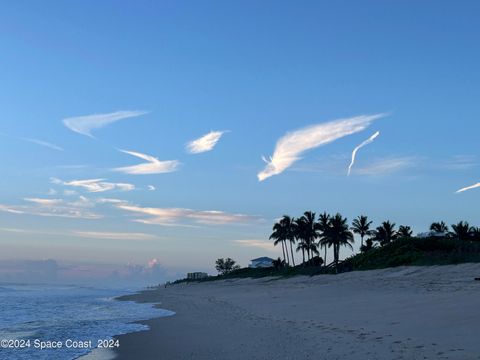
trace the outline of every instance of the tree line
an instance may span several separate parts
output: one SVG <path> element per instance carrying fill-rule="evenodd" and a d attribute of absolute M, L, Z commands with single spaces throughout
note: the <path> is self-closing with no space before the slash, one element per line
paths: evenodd
<path fill-rule="evenodd" d="M 287 266 L 296 266 L 294 253 L 302 252 L 302 265 L 327 265 L 325 261 L 327 254 L 327 249 L 333 249 L 333 266 L 338 267 L 341 247 L 347 247 L 353 250 L 354 234 L 359 235 L 361 242 L 360 251 L 365 252 L 377 247 L 382 247 L 399 238 L 412 238 L 412 231 L 410 226 L 402 225 L 396 228 L 396 224 L 387 220 L 374 229 L 370 220 L 365 215 L 357 216 L 349 226 L 348 220 L 339 213 L 331 215 L 324 212 L 317 217 L 314 211 L 306 211 L 301 217 L 295 218 L 285 215 L 273 225 L 272 233 L 269 238 L 274 241 L 275 246 L 282 245 L 283 263 Z M 471 227 L 467 221 L 461 221 L 448 227 L 444 221 L 431 223 L 432 236 L 455 238 L 464 241 L 480 241 L 480 227 Z M 319 255 L 323 249 L 323 260 Z"/>

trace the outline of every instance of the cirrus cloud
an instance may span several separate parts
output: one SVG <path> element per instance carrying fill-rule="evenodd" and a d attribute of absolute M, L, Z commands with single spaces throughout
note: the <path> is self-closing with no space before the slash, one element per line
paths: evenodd
<path fill-rule="evenodd" d="M 103 192 L 112 190 L 127 191 L 131 191 L 135 189 L 135 185 L 127 183 L 118 183 L 106 182 L 104 178 L 92 179 L 77 180 L 67 181 L 63 181 L 57 178 L 51 178 L 51 183 L 59 185 L 82 188 L 89 192 L 95 193 L 98 192 Z"/>
<path fill-rule="evenodd" d="M 310 126 L 288 133 L 278 140 L 273 155 L 269 159 L 263 158 L 267 165 L 262 171 L 258 173 L 258 180 L 263 181 L 272 176 L 280 174 L 296 162 L 301 159 L 301 155 L 306 151 L 332 142 L 343 137 L 359 132 L 367 128 L 374 121 L 386 116 L 386 114 L 375 114 L 373 115 L 362 115 L 344 119 L 340 119 L 328 122 Z"/>
<path fill-rule="evenodd" d="M 259 248 L 264 250 L 273 251 L 275 250 L 272 242 L 267 241 L 263 240 L 251 239 L 245 239 L 241 240 L 233 240 L 233 242 L 241 246 L 246 247 L 250 247 Z"/>
<path fill-rule="evenodd" d="M 476 184 L 462 188 L 456 191 L 456 193 L 459 193 L 474 189 L 479 188 L 480 188 L 480 183 L 476 183 Z"/>
<path fill-rule="evenodd" d="M 212 131 L 207 134 L 195 140 L 189 142 L 186 146 L 187 152 L 194 154 L 206 152 L 213 150 L 213 149 L 222 136 L 226 131 Z"/>
<path fill-rule="evenodd" d="M 258 217 L 241 214 L 235 214 L 214 210 L 202 210 L 202 211 L 184 208 L 163 208 L 143 207 L 122 202 L 114 204 L 115 207 L 122 210 L 146 216 L 142 218 L 133 220 L 142 223 L 169 226 L 181 226 L 186 224 L 184 223 L 193 223 L 211 225 L 218 225 L 238 223 L 246 223 L 258 219 Z"/>
<path fill-rule="evenodd" d="M 87 199 L 80 199 L 79 201 L 67 202 L 61 199 L 24 198 L 24 200 L 31 204 L 25 205 L 10 205 L 0 204 L 0 211 L 15 214 L 40 216 L 49 217 L 75 218 L 86 219 L 99 219 L 103 217 L 102 215 L 92 212 L 89 208 L 93 206 L 86 206 Z"/>
<path fill-rule="evenodd" d="M 351 160 L 351 162 L 348 168 L 347 176 L 349 176 L 351 172 L 351 170 L 355 162 L 357 151 L 358 153 L 358 150 L 367 145 L 373 142 L 380 134 L 380 132 L 378 131 L 375 133 L 369 138 L 356 147 L 354 149 L 352 153 Z"/>
<path fill-rule="evenodd" d="M 171 172 L 176 171 L 181 162 L 174 160 L 161 161 L 154 157 L 153 156 L 137 152 L 124 150 L 118 150 L 124 153 L 140 158 L 148 162 L 135 165 L 115 168 L 112 170 L 128 174 L 140 175 L 147 174 L 152 174 L 167 173 Z"/>
<path fill-rule="evenodd" d="M 73 231 L 72 235 L 80 237 L 92 239 L 119 240 L 150 240 L 158 238 L 154 235 L 143 233 L 121 232 L 90 231 Z"/>
<path fill-rule="evenodd" d="M 94 130 L 101 128 L 117 121 L 129 118 L 137 117 L 149 113 L 145 111 L 116 111 L 116 112 L 101 114 L 96 114 L 83 116 L 71 117 L 63 119 L 63 124 L 68 128 L 73 131 L 86 136 L 94 138 L 91 132 Z"/>
<path fill-rule="evenodd" d="M 417 164 L 419 159 L 415 157 L 410 157 L 393 157 L 381 159 L 375 161 L 365 167 L 357 168 L 356 173 L 359 175 L 376 176 L 388 175 L 394 173 L 413 167 Z"/>

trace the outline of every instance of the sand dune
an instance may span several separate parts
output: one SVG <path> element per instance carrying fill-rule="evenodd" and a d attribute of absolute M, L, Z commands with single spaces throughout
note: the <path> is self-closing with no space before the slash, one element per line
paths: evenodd
<path fill-rule="evenodd" d="M 402 267 L 389 269 L 310 277 L 296 277 L 288 279 L 244 279 L 177 285 L 126 297 L 137 301 L 159 303 L 159 306 L 176 312 L 175 316 L 147 321 L 150 331 L 120 336 L 120 348 L 116 355 L 118 359 L 333 359 L 371 360 L 404 359 L 480 359 L 480 282 L 473 279 L 480 276 L 480 264 L 466 264 L 453 266 L 419 267 Z"/>

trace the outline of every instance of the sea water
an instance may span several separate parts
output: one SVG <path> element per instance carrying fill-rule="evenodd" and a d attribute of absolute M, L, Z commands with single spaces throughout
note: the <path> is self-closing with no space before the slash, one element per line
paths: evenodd
<path fill-rule="evenodd" d="M 2 344 L 0 348 L 0 359 L 40 359 L 65 360 L 76 359 L 97 347 L 99 341 L 103 341 L 102 345 L 113 348 L 122 345 L 113 341 L 112 336 L 149 329 L 148 326 L 132 322 L 158 317 L 173 315 L 170 311 L 154 308 L 152 304 L 141 304 L 128 301 L 120 301 L 113 299 L 118 296 L 135 292 L 127 289 L 99 289 L 91 287 L 39 285 L 0 285 L 0 340 Z M 54 341 L 62 347 L 39 349 L 42 344 L 52 345 Z"/>

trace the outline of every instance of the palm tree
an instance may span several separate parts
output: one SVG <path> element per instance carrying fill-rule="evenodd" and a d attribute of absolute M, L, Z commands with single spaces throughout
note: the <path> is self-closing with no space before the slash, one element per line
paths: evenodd
<path fill-rule="evenodd" d="M 398 236 L 401 238 L 411 238 L 413 233 L 410 227 L 411 226 L 407 226 L 401 225 L 399 228 L 398 232 Z"/>
<path fill-rule="evenodd" d="M 472 227 L 470 230 L 471 240 L 476 241 L 480 241 L 480 227 Z"/>
<path fill-rule="evenodd" d="M 329 226 L 321 240 L 321 242 L 324 246 L 333 247 L 334 256 L 334 260 L 336 271 L 338 271 L 339 253 L 341 246 L 349 246 L 353 251 L 352 243 L 354 242 L 354 238 L 353 234 L 349 229 L 348 223 L 346 218 L 343 218 L 341 214 L 337 213 L 336 215 L 331 217 L 329 221 Z"/>
<path fill-rule="evenodd" d="M 364 245 L 360 247 L 360 251 L 363 253 L 368 251 L 375 247 L 373 243 L 374 238 L 369 238 L 365 241 L 365 245 Z"/>
<path fill-rule="evenodd" d="M 306 249 L 305 236 L 304 234 L 305 230 L 305 225 L 303 219 L 304 218 L 296 218 L 294 221 L 294 237 L 295 237 L 297 241 L 297 245 L 296 252 L 302 251 L 302 265 L 305 266 L 305 253 Z"/>
<path fill-rule="evenodd" d="M 320 238 L 321 238 L 326 234 L 329 227 L 330 215 L 325 212 L 324 213 L 319 215 L 318 222 L 318 228 L 320 232 Z M 326 258 L 327 254 L 327 245 L 323 245 L 321 240 L 320 239 L 319 246 L 324 248 L 324 266 L 327 266 Z"/>
<path fill-rule="evenodd" d="M 390 221 L 384 221 L 381 226 L 377 227 L 375 233 L 374 240 L 379 242 L 381 246 L 383 246 L 387 244 L 396 239 L 398 235 L 395 229 L 395 223 L 391 223 Z"/>
<path fill-rule="evenodd" d="M 456 224 L 452 224 L 451 226 L 453 231 L 450 234 L 460 240 L 469 240 L 470 238 L 470 234 L 472 229 L 469 224 L 468 222 L 461 221 Z"/>
<path fill-rule="evenodd" d="M 315 213 L 311 211 L 306 211 L 302 217 L 305 228 L 305 232 L 304 232 L 306 243 L 306 248 L 309 262 L 310 264 L 312 259 L 315 253 L 318 254 L 317 245 L 315 242 L 319 235 L 318 231 L 319 229 L 318 225 L 315 219 Z"/>
<path fill-rule="evenodd" d="M 287 215 L 284 215 L 280 221 L 282 223 L 286 233 L 286 239 L 290 244 L 291 259 L 294 267 L 295 263 L 293 251 L 293 245 L 291 244 L 295 243 L 295 224 L 294 219 Z M 287 252 L 288 254 L 288 249 Z"/>
<path fill-rule="evenodd" d="M 445 222 L 441 221 L 442 222 L 433 222 L 430 226 L 430 230 L 439 233 L 448 233 L 449 229 Z"/>
<path fill-rule="evenodd" d="M 365 236 L 367 236 L 371 235 L 375 232 L 369 229 L 372 223 L 372 221 L 368 221 L 368 217 L 363 215 L 357 217 L 357 218 L 353 220 L 351 230 L 355 233 L 361 236 L 361 248 L 363 245 L 363 241 Z"/>
<path fill-rule="evenodd" d="M 287 238 L 287 233 L 285 228 L 281 221 L 280 221 L 276 223 L 275 223 L 272 230 L 273 230 L 272 234 L 270 235 L 269 239 L 274 239 L 274 246 L 277 246 L 280 242 L 282 246 L 282 248 L 284 262 L 286 258 L 285 253 L 285 249 L 286 245 L 285 242 Z"/>

